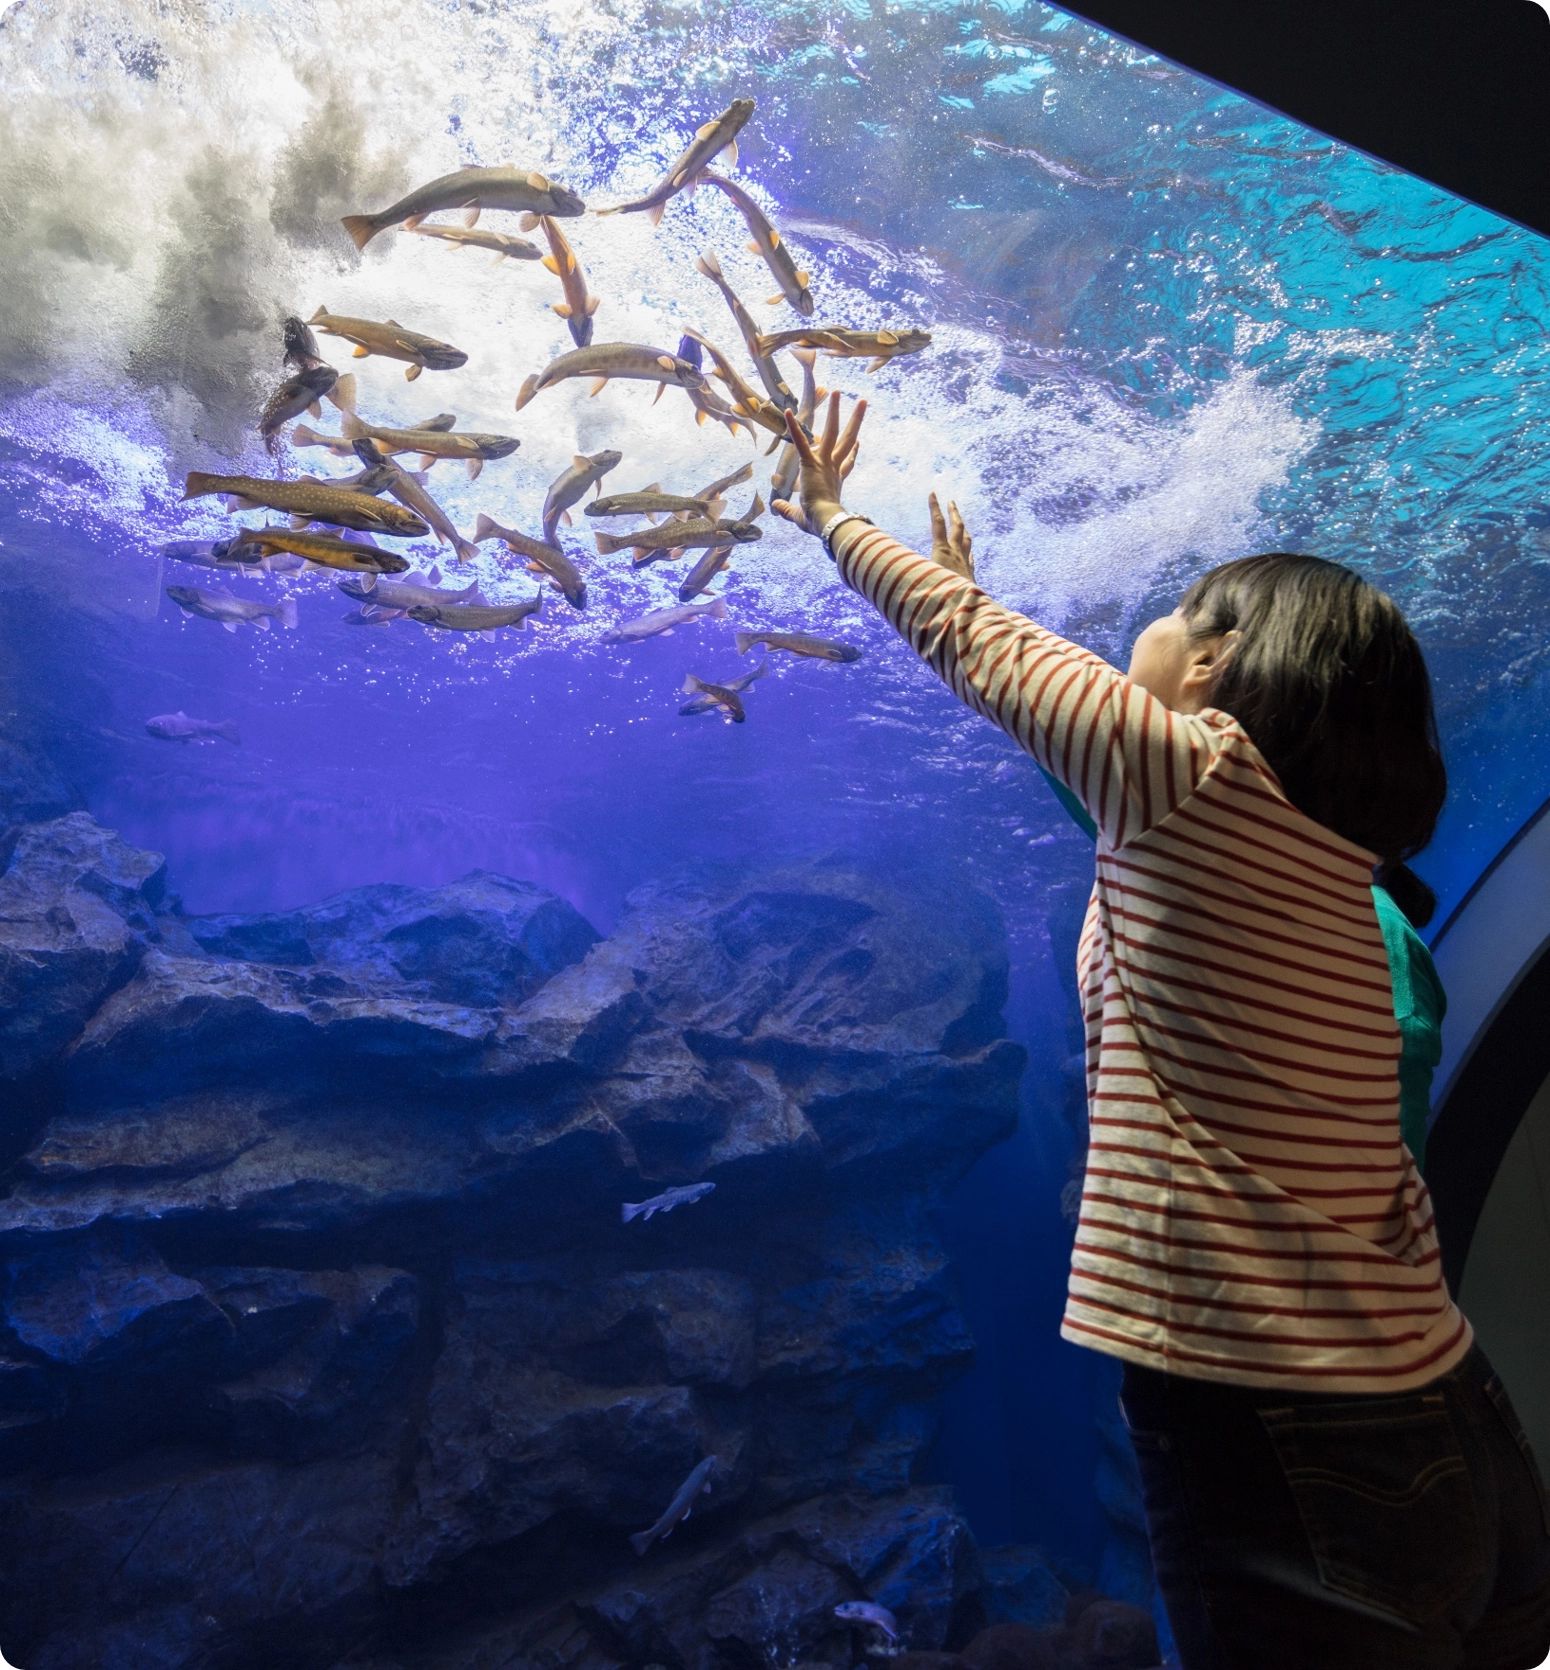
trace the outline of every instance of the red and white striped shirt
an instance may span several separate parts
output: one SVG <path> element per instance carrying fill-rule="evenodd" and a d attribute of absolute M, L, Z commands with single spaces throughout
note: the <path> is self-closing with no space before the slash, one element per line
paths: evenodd
<path fill-rule="evenodd" d="M 868 599 L 963 701 L 993 720 L 1082 801 L 1098 825 L 1097 873 L 1077 957 L 1087 1036 L 1090 1143 L 1062 1337 L 1181 1377 L 1354 1394 L 1413 1389 L 1449 1370 L 1469 1349 L 1473 1332 L 1446 1289 L 1429 1195 L 1399 1131 L 1398 1037 L 1385 949 L 1369 889 L 1375 856 L 1297 811 L 1239 722 L 1221 711 L 1175 714 L 1101 659 L 997 604 L 977 586 L 859 521 L 842 524 L 832 542 L 841 576 Z"/>

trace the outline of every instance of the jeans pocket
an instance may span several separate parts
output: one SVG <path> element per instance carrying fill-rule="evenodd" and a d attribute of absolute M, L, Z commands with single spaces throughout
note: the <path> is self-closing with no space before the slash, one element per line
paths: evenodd
<path fill-rule="evenodd" d="M 1261 1409 L 1260 1414 L 1303 1525 L 1321 1584 L 1328 1590 L 1420 1626 L 1439 1616 L 1480 1580 L 1482 1555 L 1474 1488 L 1455 1428 L 1442 1393 L 1421 1392 L 1402 1396 Z"/>
<path fill-rule="evenodd" d="M 1538 1500 L 1541 1524 L 1546 1535 L 1550 1537 L 1550 1499 L 1530 1441 L 1504 1386 L 1499 1376 L 1493 1372 L 1483 1381 L 1482 1390 L 1497 1412 L 1523 1459 L 1535 1494 Z"/>

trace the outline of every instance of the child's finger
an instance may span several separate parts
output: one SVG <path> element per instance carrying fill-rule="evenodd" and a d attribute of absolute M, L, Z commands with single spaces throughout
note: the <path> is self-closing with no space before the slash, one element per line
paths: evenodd
<path fill-rule="evenodd" d="M 946 542 L 946 528 L 941 509 L 936 495 L 933 491 L 928 498 L 932 529 L 933 543 Z"/>
<path fill-rule="evenodd" d="M 858 400 L 839 444 L 842 450 L 855 448 L 858 443 L 859 429 L 867 408 L 865 398 Z"/>
<path fill-rule="evenodd" d="M 770 508 L 778 515 L 788 521 L 801 523 L 802 519 L 801 513 L 788 500 L 776 499 L 771 502 Z"/>
<path fill-rule="evenodd" d="M 794 414 L 788 408 L 785 413 L 785 419 L 789 436 L 804 464 L 810 465 L 816 462 L 811 443 L 803 431 Z"/>
<path fill-rule="evenodd" d="M 837 390 L 831 396 L 828 410 L 824 436 L 824 448 L 826 453 L 833 453 L 839 433 L 839 419 L 840 395 Z"/>

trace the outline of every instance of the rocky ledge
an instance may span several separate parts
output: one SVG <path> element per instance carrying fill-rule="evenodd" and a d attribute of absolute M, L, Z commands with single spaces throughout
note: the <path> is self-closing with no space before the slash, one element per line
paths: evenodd
<path fill-rule="evenodd" d="M 957 889 L 952 899 L 839 862 L 679 877 L 639 893 L 608 939 L 544 889 L 482 873 L 440 889 L 377 886 L 284 914 L 194 919 L 167 892 L 165 866 L 77 813 L 11 828 L 0 858 L 0 1137 L 6 1168 L 0 1219 L 0 1645 L 27 1670 L 356 1665 L 381 1670 L 848 1665 L 885 1643 L 874 1627 L 836 1621 L 837 1603 L 871 1599 L 892 1609 L 917 1663 L 1006 1664 L 1147 1664 L 1156 1646 L 1114 1644 L 1137 1619 L 1069 1596 L 1035 1554 L 985 1563 L 946 1492 L 916 1483 L 940 1391 L 970 1353 L 931 1213 L 945 1190 L 1011 1127 L 1023 1052 L 1004 1037 L 1005 935 L 990 901 Z M 717 1460 L 691 1517 L 640 1554 L 632 1544 L 707 1456 Z M 625 1223 L 620 1206 L 705 1181 L 705 1197 Z"/>

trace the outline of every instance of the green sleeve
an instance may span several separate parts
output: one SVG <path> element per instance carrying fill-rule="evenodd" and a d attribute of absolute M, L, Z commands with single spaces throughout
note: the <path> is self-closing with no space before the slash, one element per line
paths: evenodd
<path fill-rule="evenodd" d="M 1096 839 L 1096 824 L 1075 794 L 1040 766 L 1040 773 L 1074 823 L 1090 839 Z"/>
<path fill-rule="evenodd" d="M 1401 1136 L 1423 1170 L 1432 1078 L 1442 1053 L 1441 1024 L 1446 1008 L 1445 994 L 1427 946 L 1387 892 L 1377 885 L 1371 888 L 1390 966 L 1395 1014 L 1401 1038 L 1400 1070 Z"/>

